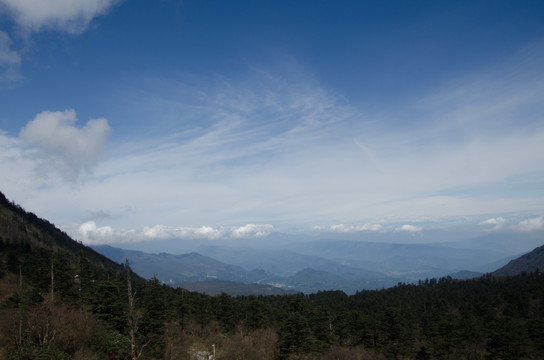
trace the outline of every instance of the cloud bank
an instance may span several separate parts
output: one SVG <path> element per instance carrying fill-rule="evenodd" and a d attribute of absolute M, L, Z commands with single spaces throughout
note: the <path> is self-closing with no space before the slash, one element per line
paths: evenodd
<path fill-rule="evenodd" d="M 481 222 L 479 224 L 485 226 L 485 231 L 496 231 L 501 230 L 504 226 L 506 222 L 506 219 L 502 217 L 498 217 L 494 218 L 491 218 Z"/>
<path fill-rule="evenodd" d="M 521 221 L 517 226 L 517 230 L 524 232 L 529 232 L 541 230 L 544 230 L 544 216 L 533 218 L 532 218 Z"/>
<path fill-rule="evenodd" d="M 210 240 L 215 240 L 233 238 L 258 238 L 267 236 L 275 229 L 271 224 L 248 224 L 238 227 L 212 227 L 208 226 L 196 227 L 176 227 L 160 225 L 156 225 L 151 227 L 145 227 L 141 230 L 128 229 L 120 229 L 116 230 L 109 226 L 103 226 L 99 227 L 94 221 L 89 221 L 82 224 L 76 229 L 71 229 L 70 234 L 76 239 L 88 244 L 127 243 L 172 239 L 191 240 L 205 239 Z"/>
<path fill-rule="evenodd" d="M 409 224 L 406 224 L 401 226 L 396 229 L 397 232 L 402 232 L 415 233 L 423 231 L 423 228 L 421 227 Z"/>
<path fill-rule="evenodd" d="M 384 227 L 380 224 L 373 224 L 353 225 L 338 224 L 336 225 L 332 225 L 329 229 L 330 231 L 335 232 L 345 233 L 364 232 L 368 231 L 373 232 L 381 231 Z"/>
<path fill-rule="evenodd" d="M 105 147 L 106 138 L 110 131 L 108 121 L 103 118 L 89 120 L 81 129 L 76 126 L 77 117 L 74 109 L 64 111 L 44 111 L 39 114 L 20 131 L 19 138 L 36 150 L 36 154 L 48 169 L 56 169 L 68 179 L 75 180 L 83 170 L 90 171 Z"/>
<path fill-rule="evenodd" d="M 544 230 L 544 216 L 540 216 L 538 217 L 530 218 L 520 221 L 516 224 L 507 226 L 508 220 L 503 217 L 490 218 L 479 223 L 484 227 L 484 231 L 488 232 L 495 231 L 505 230 L 521 232 L 532 232 L 537 231 Z"/>

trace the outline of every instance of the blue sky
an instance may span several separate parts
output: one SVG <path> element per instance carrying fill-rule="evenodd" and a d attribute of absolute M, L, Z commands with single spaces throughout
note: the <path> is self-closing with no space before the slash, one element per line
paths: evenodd
<path fill-rule="evenodd" d="M 78 239 L 90 243 L 166 239 L 259 239 L 274 231 L 338 233 L 394 232 L 418 233 L 430 228 L 469 227 L 482 231 L 542 231 L 544 227 L 544 4 L 540 1 L 341 1 L 227 1 L 0 0 L 0 189 L 9 198 L 54 223 Z"/>

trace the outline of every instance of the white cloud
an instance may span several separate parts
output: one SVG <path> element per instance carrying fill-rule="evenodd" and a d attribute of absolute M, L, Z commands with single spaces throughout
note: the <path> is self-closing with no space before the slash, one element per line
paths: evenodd
<path fill-rule="evenodd" d="M 110 131 L 109 123 L 105 118 L 89 120 L 85 126 L 81 128 L 76 127 L 76 114 L 74 110 L 62 111 L 45 111 L 39 114 L 21 130 L 19 136 L 21 140 L 38 149 L 39 153 L 48 166 L 52 165 L 66 177 L 71 180 L 76 180 L 82 170 L 90 171 L 100 154 L 104 150 L 106 138 Z"/>
<path fill-rule="evenodd" d="M 19 66 L 21 62 L 21 57 L 18 52 L 12 49 L 13 42 L 7 33 L 0 31 L 0 84 L 11 83 L 15 82 L 21 79 L 21 76 L 19 70 Z"/>
<path fill-rule="evenodd" d="M 162 225 L 156 225 L 152 227 L 145 227 L 143 231 L 143 238 L 151 240 L 155 239 L 159 239 L 159 240 L 172 238 L 187 239 L 216 239 L 220 238 L 224 235 L 225 231 L 224 229 L 218 229 L 207 226 L 197 227 L 170 227 Z"/>
<path fill-rule="evenodd" d="M 0 3 L 22 28 L 26 31 L 35 32 L 44 29 L 50 29 L 64 31 L 70 33 L 80 33 L 86 29 L 91 20 L 95 17 L 104 14 L 114 4 L 119 0 L 0 0 Z"/>
<path fill-rule="evenodd" d="M 496 187 L 525 174 L 542 174 L 544 159 L 544 129 L 537 122 L 528 124 L 526 128 L 519 128 L 518 116 L 540 100 L 544 83 L 539 73 L 528 82 L 506 71 L 503 79 L 502 74 L 486 75 L 487 79 L 466 79 L 471 84 L 444 89 L 439 100 L 422 102 L 412 126 L 399 130 L 393 126 L 396 114 L 381 114 L 387 119 L 369 119 L 361 112 L 343 104 L 341 100 L 318 86 L 312 88 L 279 80 L 267 73 L 266 79 L 228 84 L 223 91 L 206 88 L 205 101 L 187 101 L 198 104 L 198 111 L 210 110 L 204 118 L 217 120 L 214 126 L 198 128 L 198 135 L 180 145 L 172 144 L 168 153 L 186 154 L 184 161 L 198 173 L 200 179 L 205 178 L 216 186 L 218 176 L 229 195 L 236 193 L 243 204 L 266 207 L 282 206 L 286 219 L 302 215 L 339 218 L 345 222 L 372 221 L 387 216 L 401 218 L 418 211 L 417 216 L 447 216 L 491 212 L 497 204 L 499 211 L 507 211 L 513 202 L 517 202 L 515 211 L 537 203 L 534 199 L 508 195 L 497 191 L 483 200 L 482 191 L 471 191 L 471 196 L 464 196 L 464 191 L 492 184 Z M 172 80 L 164 87 L 180 98 L 163 96 L 159 102 L 169 115 L 195 112 L 186 102 L 192 95 L 203 92 L 188 89 Z M 499 116 L 504 126 L 497 132 L 491 121 Z M 511 87 L 520 90 L 516 99 L 512 99 Z M 479 102 L 469 101 L 474 96 L 478 96 Z M 415 203 L 422 203 L 426 208 L 416 207 Z M 198 163 L 186 159 L 198 159 Z"/>
<path fill-rule="evenodd" d="M 505 223 L 506 223 L 506 219 L 502 217 L 498 217 L 494 218 L 491 218 L 480 222 L 480 226 L 481 225 L 487 226 L 486 227 L 485 231 L 497 231 L 503 228 Z"/>
<path fill-rule="evenodd" d="M 256 224 L 248 224 L 231 230 L 231 238 L 240 238 L 261 237 L 266 236 L 270 234 L 273 229 L 273 226 L 269 224 L 260 225 Z"/>
<path fill-rule="evenodd" d="M 521 221 L 516 228 L 520 231 L 525 232 L 530 232 L 544 229 L 544 216 L 540 216 L 542 217 L 533 218 Z"/>
<path fill-rule="evenodd" d="M 423 229 L 424 228 L 413 225 L 410 224 L 406 224 L 401 226 L 396 229 L 397 232 L 407 232 L 412 233 L 421 232 Z"/>
<path fill-rule="evenodd" d="M 506 222 L 506 219 L 502 217 L 499 217 L 495 218 L 491 218 L 480 222 L 480 224 L 485 225 L 497 225 L 502 224 Z"/>
<path fill-rule="evenodd" d="M 77 227 L 71 227 L 68 231 L 73 237 L 87 244 L 107 244 L 130 243 L 147 241 L 173 239 L 196 240 L 201 239 L 214 240 L 232 238 L 255 238 L 267 236 L 275 228 L 271 225 L 267 224 L 248 224 L 238 227 L 212 227 L 208 226 L 194 227 L 181 227 L 158 225 L 150 227 L 145 227 L 141 230 L 129 229 L 115 229 L 110 226 L 104 226 L 100 227 L 93 221 L 88 221 L 83 223 Z"/>
<path fill-rule="evenodd" d="M 0 130 L 0 169 L 0 189 L 7 197 L 12 196 L 12 200 L 22 204 L 25 200 L 25 196 L 36 197 L 36 193 L 31 190 L 35 188 L 43 185 L 41 178 L 36 177 L 33 171 L 34 165 L 30 159 L 25 154 L 23 145 L 19 139 L 11 137 L 6 133 Z"/>
<path fill-rule="evenodd" d="M 372 232 L 381 231 L 383 227 L 382 226 L 381 224 L 371 224 L 367 223 L 369 224 L 357 225 L 350 225 L 340 224 L 332 225 L 329 230 L 335 232 L 347 233 L 371 231 Z"/>
<path fill-rule="evenodd" d="M 49 184 L 48 192 L 40 189 L 43 179 L 4 171 L 0 173 L 12 186 L 22 179 L 31 184 L 13 195 L 13 200 L 33 202 L 35 211 L 59 223 L 80 223 L 82 216 L 68 207 L 51 207 L 50 203 L 83 204 L 89 209 L 102 209 L 109 213 L 120 213 L 119 208 L 128 206 L 136 210 L 110 221 L 131 228 L 146 224 L 176 224 L 180 219 L 189 224 L 293 224 L 330 224 L 331 219 L 347 224 L 384 222 L 406 224 L 457 216 L 522 212 L 542 213 L 544 200 L 538 189 L 544 174 L 544 129 L 542 121 L 517 121 L 525 116 L 542 116 L 535 100 L 542 100 L 544 85 L 541 72 L 527 72 L 522 66 L 514 71 L 505 70 L 490 81 L 489 76 L 472 79 L 473 86 L 452 86 L 437 93 L 437 97 L 417 104 L 417 111 L 393 106 L 372 118 L 344 102 L 341 97 L 321 87 L 314 78 L 250 74 L 248 78 L 192 81 L 177 78 L 136 81 L 144 89 L 122 88 L 123 102 L 137 124 L 146 124 L 151 117 L 154 121 L 141 137 L 117 144 L 97 166 L 85 184 L 74 191 L 64 184 Z M 409 125 L 398 128 L 399 119 L 406 119 Z M 171 133 L 153 137 L 163 128 Z M 334 230 L 356 230 L 345 225 Z M 493 119 L 500 119 L 502 126 L 494 126 Z M 30 161 L 20 162 L 19 166 L 27 166 Z M 197 237 L 195 229 L 186 231 Z"/>
<path fill-rule="evenodd" d="M 93 18 L 104 14 L 115 4 L 123 0 L 0 0 L 0 16 L 8 15 L 14 20 L 20 30 L 13 39 L 28 40 L 32 33 L 44 30 L 52 30 L 74 34 L 79 34 L 86 30 Z M 12 86 L 24 79 L 20 71 L 21 53 L 13 48 L 13 41 L 8 33 L 0 30 L 0 85 Z M 17 44 L 21 47 L 29 46 L 27 40 L 25 45 Z"/>
<path fill-rule="evenodd" d="M 107 238 L 111 239 L 114 233 L 113 229 L 109 226 L 101 227 L 97 227 L 95 221 L 90 221 L 84 223 L 80 225 L 79 230 L 80 234 L 86 239 L 93 239 L 96 237 L 103 238 Z"/>

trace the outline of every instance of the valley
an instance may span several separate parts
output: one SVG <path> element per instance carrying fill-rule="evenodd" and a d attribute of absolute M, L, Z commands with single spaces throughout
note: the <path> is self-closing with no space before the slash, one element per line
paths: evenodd
<path fill-rule="evenodd" d="M 438 244 L 404 244 L 369 242 L 350 240 L 326 240 L 314 241 L 309 244 L 296 242 L 282 250 L 245 247 L 201 245 L 194 252 L 177 255 L 162 253 L 156 254 L 118 248 L 107 245 L 92 246 L 96 251 L 120 264 L 128 259 L 136 272 L 148 279 L 154 276 L 165 284 L 183 287 L 185 283 L 190 283 L 192 289 L 197 289 L 197 283 L 212 280 L 228 281 L 235 283 L 265 285 L 288 291 L 298 291 L 306 294 L 328 290 L 340 290 L 351 295 L 358 291 L 388 288 L 400 283 L 416 283 L 421 280 L 448 276 L 463 278 L 480 276 L 484 273 L 493 271 L 521 255 L 508 253 L 509 249 L 499 250 L 490 242 L 477 238 L 458 243 Z M 516 250 L 530 247 L 539 240 L 532 236 L 517 236 L 511 233 L 510 237 L 497 240 L 504 242 L 516 238 Z M 232 291 L 220 286 L 227 294 L 264 295 L 267 291 L 261 292 L 259 287 L 247 287 L 241 293 L 239 285 Z M 214 290 L 211 284 L 201 284 L 207 294 L 217 294 L 219 290 Z"/>

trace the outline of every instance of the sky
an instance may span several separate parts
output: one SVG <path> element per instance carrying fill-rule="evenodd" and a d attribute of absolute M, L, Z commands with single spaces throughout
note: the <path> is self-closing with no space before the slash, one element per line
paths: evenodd
<path fill-rule="evenodd" d="M 536 1 L 286 1 L 0 0 L 0 190 L 11 200 L 51 222 L 86 244 L 135 242 L 171 239 L 228 241 L 238 239 L 262 242 L 272 233 L 368 234 L 417 234 L 433 229 L 469 228 L 481 233 L 504 231 L 529 233 L 544 230 L 544 2 Z"/>

